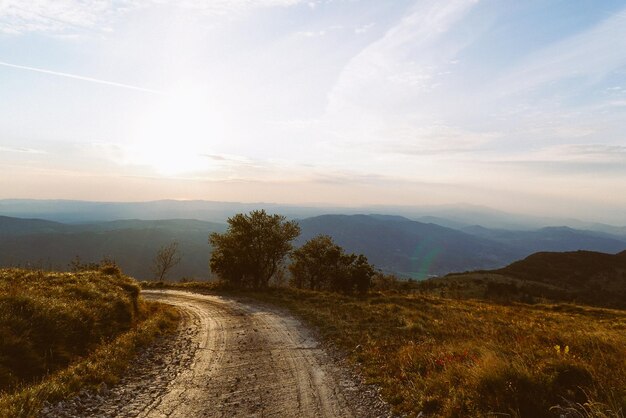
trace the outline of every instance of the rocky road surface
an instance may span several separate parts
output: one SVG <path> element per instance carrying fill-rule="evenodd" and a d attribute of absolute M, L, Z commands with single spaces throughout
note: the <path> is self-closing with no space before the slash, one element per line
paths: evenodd
<path fill-rule="evenodd" d="M 101 387 L 98 391 L 84 392 L 73 399 L 54 405 L 46 405 L 42 413 L 44 417 L 242 417 L 390 417 L 388 406 L 381 401 L 376 388 L 360 384 L 359 379 L 343 365 L 340 357 L 321 347 L 319 341 L 297 320 L 285 312 L 265 305 L 216 296 L 168 290 L 142 292 L 145 298 L 171 304 L 179 308 L 183 316 L 178 332 L 172 337 L 158 341 L 140 355 L 120 384 L 111 388 Z"/>

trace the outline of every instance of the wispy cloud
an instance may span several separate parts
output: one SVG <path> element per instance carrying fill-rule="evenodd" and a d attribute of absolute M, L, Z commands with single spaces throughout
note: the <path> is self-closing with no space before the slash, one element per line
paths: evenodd
<path fill-rule="evenodd" d="M 195 10 L 207 14 L 213 14 L 224 15 L 234 13 L 240 13 L 260 8 L 273 7 L 286 7 L 305 2 L 302 0 L 214 0 L 210 1 L 198 0 L 184 0 L 179 2 L 173 2 L 178 7 Z M 169 3 L 164 0 L 151 0 L 156 3 Z M 315 5 L 315 2 L 308 2 L 309 8 L 311 4 Z"/>
<path fill-rule="evenodd" d="M 20 147 L 10 147 L 0 146 L 0 151 L 5 152 L 17 153 L 34 154 L 44 154 L 47 152 L 46 151 L 39 149 Z"/>
<path fill-rule="evenodd" d="M 300 3 L 304 0 L 183 0 L 179 1 L 169 0 L 103 0 L 93 1 L 71 0 L 3 0 L 0 4 L 0 33 L 15 34 L 33 32 L 63 34 L 67 32 L 92 30 L 109 32 L 116 18 L 132 11 L 143 10 L 154 8 L 167 8 L 187 10 L 197 15 L 206 16 L 223 16 L 246 12 L 254 9 L 270 7 L 286 7 Z"/>
<path fill-rule="evenodd" d="M 602 144 L 565 144 L 543 148 L 533 153 L 534 160 L 541 161 L 587 162 L 601 164 L 613 162 L 620 162 L 625 164 L 624 168 L 626 171 L 626 146 L 622 145 Z"/>
<path fill-rule="evenodd" d="M 451 44 L 443 48 L 438 43 L 454 25 L 468 13 L 477 2 L 473 1 L 456 0 L 445 2 L 429 0 L 417 2 L 413 9 L 394 26 L 387 31 L 384 36 L 366 47 L 345 66 L 330 96 L 329 105 L 331 111 L 341 111 L 346 106 L 361 106 L 365 103 L 376 106 L 376 112 L 389 112 L 390 99 L 394 101 L 393 113 L 398 113 L 408 100 L 413 101 L 436 85 L 442 66 L 450 63 L 458 49 Z M 439 53 L 433 56 L 432 48 L 440 49 Z"/>
<path fill-rule="evenodd" d="M 501 134 L 494 132 L 474 132 L 441 124 L 425 126 L 403 126 L 389 127 L 385 129 L 385 134 L 389 135 L 390 139 L 381 143 L 377 148 L 382 152 L 391 152 L 406 155 L 434 155 L 451 156 L 457 153 L 474 152 L 478 148 L 498 138 Z"/>
<path fill-rule="evenodd" d="M 547 173 L 581 177 L 587 180 L 593 179 L 588 175 L 600 175 L 607 173 L 618 174 L 622 176 L 626 175 L 626 146 L 606 144 L 563 144 L 544 147 L 535 150 L 514 155 L 496 158 L 488 162 L 488 165 L 494 165 L 514 169 L 526 170 L 531 177 L 541 176 Z"/>
<path fill-rule="evenodd" d="M 510 73 L 503 77 L 494 85 L 494 89 L 504 95 L 520 92 L 528 92 L 537 87 L 561 80 L 574 79 L 579 80 L 576 86 L 571 86 L 572 92 L 588 84 L 597 83 L 613 71 L 626 66 L 626 54 L 621 53 L 626 49 L 626 8 L 624 10 L 608 18 L 590 29 L 545 47 L 525 58 Z"/>
<path fill-rule="evenodd" d="M 163 94 L 163 92 L 156 90 L 141 87 L 112 81 L 82 76 L 74 74 L 33 67 L 14 64 L 0 61 L 0 66 L 40 73 L 88 82 L 107 85 L 122 88 L 154 94 Z"/>
<path fill-rule="evenodd" d="M 60 33 L 70 30 L 79 30 L 92 29 L 103 22 L 113 13 L 118 10 L 123 10 L 124 4 L 130 4 L 130 1 L 103 0 L 95 2 L 87 2 L 76 0 L 31 0 L 27 1 L 15 0 L 4 0 L 0 5 L 0 32 L 15 34 L 30 32 L 47 32 Z"/>

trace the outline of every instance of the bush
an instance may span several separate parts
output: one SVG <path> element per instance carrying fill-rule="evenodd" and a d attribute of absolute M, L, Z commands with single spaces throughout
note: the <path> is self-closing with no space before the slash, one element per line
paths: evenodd
<path fill-rule="evenodd" d="M 328 290 L 337 292 L 348 293 L 356 292 L 363 293 L 370 289 L 371 279 L 374 274 L 374 270 L 364 255 L 346 254 L 343 248 L 335 244 L 330 236 L 321 235 L 308 241 L 304 245 L 293 252 L 292 257 L 292 263 L 289 267 L 292 277 L 291 283 L 296 287 L 314 290 Z"/>

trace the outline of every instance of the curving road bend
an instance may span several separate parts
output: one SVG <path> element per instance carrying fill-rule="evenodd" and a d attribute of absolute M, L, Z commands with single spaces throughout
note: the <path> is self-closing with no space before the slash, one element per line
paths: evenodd
<path fill-rule="evenodd" d="M 141 292 L 145 298 L 176 306 L 183 316 L 176 335 L 160 339 L 139 355 L 119 384 L 109 388 L 103 385 L 96 391 L 84 391 L 75 398 L 52 405 L 46 404 L 41 414 L 42 418 L 83 417 L 140 417 L 144 418 L 245 417 L 390 417 L 389 407 L 381 400 L 376 388 L 360 384 L 358 378 L 329 355 L 299 321 L 283 311 L 263 305 L 224 297 L 169 290 Z"/>
<path fill-rule="evenodd" d="M 341 384 L 334 379 L 335 375 L 331 362 L 317 343 L 297 320 L 258 306 L 219 297 L 175 291 L 145 291 L 144 297 L 177 306 L 185 315 L 185 327 L 194 329 L 194 354 L 191 362 L 171 381 L 162 395 L 144 408 L 137 416 L 144 417 L 199 417 L 204 416 L 227 417 L 239 416 L 252 417 L 349 417 L 355 414 L 343 395 Z"/>

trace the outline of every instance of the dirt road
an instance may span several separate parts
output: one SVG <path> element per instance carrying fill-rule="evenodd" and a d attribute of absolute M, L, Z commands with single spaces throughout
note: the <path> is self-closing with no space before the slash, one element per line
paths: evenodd
<path fill-rule="evenodd" d="M 353 375 L 334 361 L 300 322 L 284 312 L 262 305 L 216 296 L 203 295 L 177 291 L 144 291 L 144 298 L 178 306 L 184 317 L 175 341 L 165 341 L 154 349 L 156 353 L 146 353 L 121 384 L 96 395 L 85 394 L 77 401 L 81 410 L 71 409 L 72 403 L 49 408 L 44 416 L 78 416 L 169 417 L 370 417 L 388 416 L 387 408 L 376 395 L 376 391 L 358 384 Z"/>

